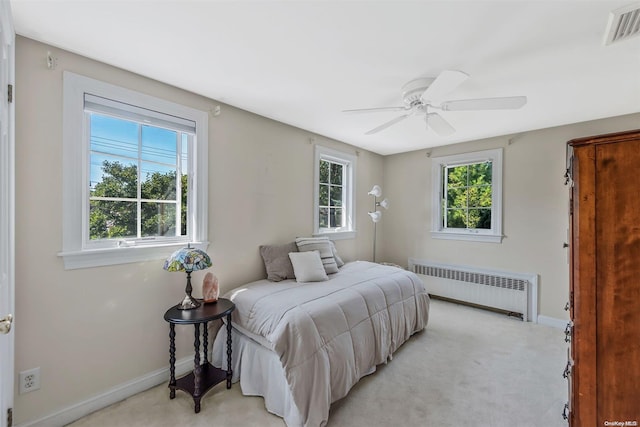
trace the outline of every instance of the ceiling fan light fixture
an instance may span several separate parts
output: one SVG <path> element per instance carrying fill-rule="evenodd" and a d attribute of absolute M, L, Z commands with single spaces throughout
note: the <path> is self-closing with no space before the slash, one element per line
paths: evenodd
<path fill-rule="evenodd" d="M 402 97 L 403 101 L 407 107 L 411 107 L 417 103 L 420 103 L 422 100 L 422 95 L 429 87 L 435 80 L 435 78 L 429 77 L 419 78 L 412 80 L 405 84 L 402 88 Z"/>

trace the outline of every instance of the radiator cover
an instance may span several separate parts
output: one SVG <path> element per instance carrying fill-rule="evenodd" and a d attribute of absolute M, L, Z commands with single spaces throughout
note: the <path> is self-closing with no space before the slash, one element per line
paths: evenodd
<path fill-rule="evenodd" d="M 521 314 L 523 320 L 537 322 L 537 293 L 538 275 L 529 273 L 517 273 L 495 270 L 484 269 L 461 265 L 440 264 L 425 260 L 410 258 L 408 263 L 409 270 L 420 276 L 430 294 L 460 301 Z"/>

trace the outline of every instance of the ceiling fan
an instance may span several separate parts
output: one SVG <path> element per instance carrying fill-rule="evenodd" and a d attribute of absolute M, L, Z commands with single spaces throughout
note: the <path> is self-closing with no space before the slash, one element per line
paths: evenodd
<path fill-rule="evenodd" d="M 402 87 L 403 106 L 343 110 L 343 112 L 352 113 L 382 112 L 391 111 L 402 111 L 403 114 L 372 129 L 364 134 L 368 135 L 375 134 L 414 115 L 423 115 L 427 124 L 427 128 L 431 129 L 440 136 L 447 136 L 452 134 L 456 131 L 442 116 L 432 110 L 451 111 L 496 110 L 507 109 L 518 109 L 525 105 L 527 101 L 526 96 L 520 96 L 440 101 L 442 97 L 452 91 L 470 77 L 462 71 L 446 70 L 436 77 L 420 78 L 412 80 Z"/>

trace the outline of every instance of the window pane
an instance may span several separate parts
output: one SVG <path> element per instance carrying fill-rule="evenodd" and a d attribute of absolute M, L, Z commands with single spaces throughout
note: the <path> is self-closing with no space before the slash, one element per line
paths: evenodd
<path fill-rule="evenodd" d="M 469 228 L 484 229 L 491 229 L 491 209 L 469 209 Z"/>
<path fill-rule="evenodd" d="M 319 169 L 315 184 L 319 194 L 314 202 L 317 221 L 314 225 L 314 232 L 319 234 L 328 233 L 340 233 L 345 232 L 344 237 L 352 238 L 349 233 L 353 232 L 351 225 L 347 220 L 353 216 L 353 205 L 351 199 L 352 174 L 354 170 L 346 168 L 356 167 L 355 156 L 316 146 L 314 158 Z"/>
<path fill-rule="evenodd" d="M 176 172 L 175 168 L 170 168 L 153 163 L 143 162 L 141 164 L 142 171 L 141 176 L 141 199 L 166 200 L 176 200 Z"/>
<path fill-rule="evenodd" d="M 90 125 L 90 150 L 96 152 L 132 158 L 137 158 L 138 150 L 138 123 L 96 114 L 91 114 Z"/>
<path fill-rule="evenodd" d="M 469 185 L 473 185 L 490 184 L 492 177 L 492 164 L 489 160 L 489 162 L 478 163 L 469 165 Z"/>
<path fill-rule="evenodd" d="M 468 188 L 455 188 L 451 189 L 448 189 L 447 194 L 447 208 L 463 208 L 467 207 L 468 200 L 467 202 Z"/>
<path fill-rule="evenodd" d="M 137 206 L 136 202 L 90 200 L 90 208 L 89 223 L 91 240 L 109 238 L 133 238 L 137 237 Z"/>
<path fill-rule="evenodd" d="M 331 186 L 330 191 L 330 198 L 331 206 L 342 206 L 342 187 L 338 186 Z"/>
<path fill-rule="evenodd" d="M 489 185 L 482 186 L 472 187 L 468 189 L 469 195 L 469 207 L 486 207 L 490 208 L 492 205 L 492 187 Z"/>
<path fill-rule="evenodd" d="M 329 183 L 329 162 L 322 160 L 320 162 L 320 166 L 319 179 L 320 183 Z"/>
<path fill-rule="evenodd" d="M 462 209 L 446 209 L 446 228 L 466 228 L 466 210 Z"/>
<path fill-rule="evenodd" d="M 491 182 L 492 162 L 482 162 L 468 165 L 449 167 L 445 170 L 447 196 L 445 226 L 448 228 L 491 229 L 492 186 Z"/>
<path fill-rule="evenodd" d="M 324 184 L 320 184 L 319 201 L 319 206 L 328 206 L 329 204 L 329 185 Z"/>
<path fill-rule="evenodd" d="M 340 208 L 331 208 L 330 211 L 330 227 L 334 228 L 337 227 L 341 227 L 342 225 L 342 209 Z"/>
<path fill-rule="evenodd" d="M 466 166 L 448 167 L 447 170 L 446 176 L 447 188 L 453 188 L 467 186 L 467 173 L 468 167 Z"/>
<path fill-rule="evenodd" d="M 431 192 L 438 196 L 430 208 L 433 221 L 432 238 L 443 239 L 495 242 L 502 243 L 502 171 L 503 149 L 502 148 L 432 158 L 432 175 Z"/>
<path fill-rule="evenodd" d="M 177 155 L 177 132 L 175 131 L 146 125 L 142 127 L 142 136 L 141 159 L 156 162 L 172 165 L 176 165 Z"/>
<path fill-rule="evenodd" d="M 329 217 L 329 209 L 327 208 L 320 208 L 319 211 L 319 227 L 322 228 L 328 228 L 329 224 L 328 215 Z"/>
<path fill-rule="evenodd" d="M 141 233 L 143 237 L 154 236 L 175 236 L 176 216 L 176 205 L 171 203 L 163 203 L 143 202 L 141 205 Z"/>
<path fill-rule="evenodd" d="M 92 153 L 90 163 L 90 196 L 122 198 L 137 198 L 137 166 L 135 161 Z"/>
<path fill-rule="evenodd" d="M 181 136 L 181 207 L 180 211 L 181 213 L 181 228 L 180 235 L 185 236 L 189 235 L 189 230 L 187 218 L 188 218 L 188 186 L 189 180 L 188 176 L 189 172 L 189 145 L 192 140 L 192 135 L 182 133 Z"/>
<path fill-rule="evenodd" d="M 181 231 L 180 235 L 184 236 L 188 235 L 188 220 L 187 222 L 188 214 L 187 216 L 188 210 L 187 211 L 188 203 L 188 176 L 184 173 L 181 178 L 181 192 L 182 196 L 181 205 Z"/>
<path fill-rule="evenodd" d="M 181 136 L 182 141 L 181 142 L 181 170 L 183 174 L 188 174 L 189 170 L 188 165 L 188 158 L 189 137 L 188 135 L 183 133 Z"/>
<path fill-rule="evenodd" d="M 334 163 L 331 163 L 331 170 L 330 183 L 336 185 L 342 185 L 343 165 L 338 164 Z"/>

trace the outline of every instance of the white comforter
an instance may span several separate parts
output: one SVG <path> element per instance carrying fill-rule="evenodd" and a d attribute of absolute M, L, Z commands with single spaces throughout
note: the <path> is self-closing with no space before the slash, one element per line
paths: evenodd
<path fill-rule="evenodd" d="M 305 427 L 324 426 L 327 422 L 331 403 L 345 396 L 353 385 L 377 365 L 387 360 L 397 348 L 414 333 L 423 329 L 428 322 L 429 297 L 422 282 L 415 274 L 398 268 L 359 261 L 347 264 L 327 282 L 299 283 L 290 280 L 279 282 L 258 281 L 235 289 L 227 295 L 237 305 L 232 317 L 233 324 L 278 354 L 294 401 Z"/>

